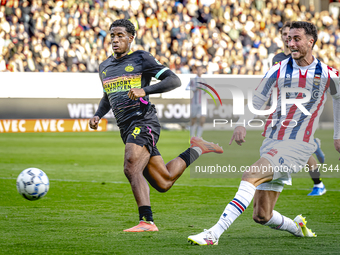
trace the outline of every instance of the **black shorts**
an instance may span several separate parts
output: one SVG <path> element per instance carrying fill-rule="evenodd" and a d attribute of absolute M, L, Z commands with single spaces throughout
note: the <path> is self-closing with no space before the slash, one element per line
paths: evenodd
<path fill-rule="evenodd" d="M 132 121 L 129 126 L 124 132 L 121 136 L 123 140 L 124 144 L 129 143 L 133 143 L 138 145 L 142 147 L 145 146 L 149 151 L 151 156 L 161 155 L 157 148 L 156 144 L 157 144 L 160 134 L 161 127 L 158 120 L 157 116 L 152 112 L 148 112 L 143 118 L 136 120 Z"/>

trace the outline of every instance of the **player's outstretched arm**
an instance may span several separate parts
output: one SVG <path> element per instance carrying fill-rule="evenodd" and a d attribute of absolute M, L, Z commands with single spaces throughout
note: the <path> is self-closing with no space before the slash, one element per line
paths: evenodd
<path fill-rule="evenodd" d="M 92 117 L 89 121 L 89 125 L 91 129 L 93 129 L 97 130 L 99 124 L 100 118 L 97 116 Z"/>
<path fill-rule="evenodd" d="M 171 71 L 169 70 L 168 70 L 160 77 L 161 81 L 154 85 L 143 88 L 146 94 L 147 95 L 151 94 L 162 93 L 170 91 L 175 89 L 181 86 L 181 81 L 178 76 Z"/>
<path fill-rule="evenodd" d="M 245 142 L 246 130 L 245 126 L 238 126 L 234 129 L 234 133 L 229 143 L 230 146 L 232 144 L 233 140 L 240 146 Z M 253 107 L 257 110 L 261 109 L 265 103 L 268 98 L 264 97 L 260 97 L 256 95 L 254 95 L 252 99 Z M 243 117 L 238 120 L 237 122 L 249 123 L 249 121 L 253 119 L 256 116 L 248 109 L 247 109 Z"/>
<path fill-rule="evenodd" d="M 102 117 L 109 111 L 111 107 L 110 106 L 109 100 L 106 93 L 105 92 L 100 102 L 97 110 L 94 116 L 94 117 L 91 118 L 89 122 L 89 125 L 91 129 L 97 129 L 98 127 L 99 122 Z"/>
<path fill-rule="evenodd" d="M 138 98 L 143 97 L 150 94 L 161 93 L 170 91 L 176 88 L 181 86 L 181 82 L 177 75 L 173 73 L 168 71 L 169 75 L 164 76 L 162 80 L 156 84 L 151 86 L 149 86 L 142 88 L 132 88 L 128 93 L 129 98 L 133 100 L 137 100 Z"/>
<path fill-rule="evenodd" d="M 242 144 L 242 143 L 246 142 L 245 140 L 246 132 L 246 128 L 242 126 L 237 126 L 234 130 L 232 137 L 229 143 L 230 146 L 232 143 L 234 139 L 236 143 L 241 146 Z"/>

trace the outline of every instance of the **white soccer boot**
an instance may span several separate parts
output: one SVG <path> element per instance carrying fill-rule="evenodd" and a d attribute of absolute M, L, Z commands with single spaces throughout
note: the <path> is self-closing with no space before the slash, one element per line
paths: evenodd
<path fill-rule="evenodd" d="M 301 216 L 303 215 L 299 215 L 295 217 L 294 221 L 296 224 L 298 228 L 298 232 L 294 235 L 301 237 L 315 237 L 318 236 L 314 233 L 313 233 L 311 229 L 307 228 L 306 224 L 307 222 L 304 217 Z"/>
<path fill-rule="evenodd" d="M 192 244 L 201 245 L 199 246 L 210 245 L 218 245 L 218 240 L 214 235 L 214 234 L 211 230 L 207 230 L 205 229 L 204 231 L 196 235 L 192 235 L 188 237 L 188 242 L 190 242 Z"/>

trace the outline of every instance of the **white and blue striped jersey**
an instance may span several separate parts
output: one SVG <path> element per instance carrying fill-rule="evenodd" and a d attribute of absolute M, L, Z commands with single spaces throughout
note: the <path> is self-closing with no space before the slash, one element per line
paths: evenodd
<path fill-rule="evenodd" d="M 196 76 L 196 77 L 191 79 L 188 87 L 186 88 L 193 91 L 193 94 L 191 100 L 191 105 L 200 105 L 204 104 L 207 99 L 205 94 L 207 94 L 202 90 L 197 88 L 206 88 L 198 82 L 207 83 L 202 77 Z"/>
<path fill-rule="evenodd" d="M 278 97 L 276 110 L 269 116 L 264 129 L 263 136 L 277 140 L 283 140 L 292 139 L 307 142 L 312 142 L 314 138 L 314 134 L 316 129 L 327 98 L 327 90 L 336 99 L 340 98 L 339 79 L 339 72 L 323 63 L 315 57 L 313 62 L 308 66 L 301 67 L 296 64 L 295 60 L 290 57 L 273 66 L 266 74 L 257 88 L 254 96 L 259 97 L 262 101 L 266 102 L 272 93 L 274 87 L 277 88 L 277 97 Z M 311 115 L 304 114 L 299 107 L 294 104 L 286 104 L 286 115 L 283 115 L 281 102 L 284 95 L 288 99 L 300 99 L 306 96 L 304 93 L 295 92 L 282 94 L 281 91 L 284 88 L 302 88 L 306 89 L 311 93 L 311 97 L 309 101 L 302 104 Z"/>

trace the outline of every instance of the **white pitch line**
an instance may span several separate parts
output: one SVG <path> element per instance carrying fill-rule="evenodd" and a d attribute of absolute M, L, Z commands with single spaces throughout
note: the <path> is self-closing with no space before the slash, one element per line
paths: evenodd
<path fill-rule="evenodd" d="M 94 180 L 90 181 L 73 180 L 63 179 L 50 179 L 51 181 L 70 182 L 76 182 L 95 183 L 101 183 L 120 184 L 129 184 L 129 182 L 117 181 L 98 181 Z M 182 184 L 174 184 L 174 186 L 191 187 L 200 187 L 219 188 L 237 188 L 240 186 L 232 185 L 202 185 Z M 289 185 L 285 185 L 285 190 L 295 190 L 306 191 L 310 191 L 311 189 L 294 188 L 290 188 Z M 0 177 L 0 179 L 7 179 L 16 180 L 16 178 L 4 177 Z M 340 192 L 340 190 L 328 189 L 327 190 L 327 191 L 338 192 Z"/>

